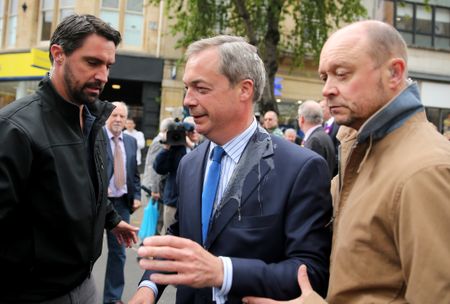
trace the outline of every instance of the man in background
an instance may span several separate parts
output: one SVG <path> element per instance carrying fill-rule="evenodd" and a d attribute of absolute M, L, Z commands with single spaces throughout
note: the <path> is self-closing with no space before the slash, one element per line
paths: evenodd
<path fill-rule="evenodd" d="M 296 130 L 292 128 L 289 128 L 284 131 L 284 135 L 283 135 L 285 139 L 293 143 L 300 145 L 302 140 L 297 134 L 297 132 Z"/>
<path fill-rule="evenodd" d="M 143 132 L 139 131 L 135 129 L 136 125 L 134 119 L 130 118 L 129 117 L 126 121 L 125 126 L 126 130 L 124 130 L 124 133 L 131 136 L 135 138 L 137 142 L 137 154 L 136 152 L 137 165 L 139 166 L 141 165 L 142 157 L 141 151 L 145 146 L 145 138 Z"/>
<path fill-rule="evenodd" d="M 0 141 L 3 145 L 0 151 L 0 228 L 3 244 L 0 252 L 1 286 L 0 303 L 70 303 L 75 297 L 81 303 L 97 304 L 97 294 L 91 274 L 94 263 L 101 254 L 104 228 L 109 229 L 122 242 L 128 246 L 137 241 L 136 228 L 122 220 L 107 199 L 108 181 L 104 164 L 106 159 L 105 140 L 102 127 L 115 106 L 98 98 L 108 79 L 109 70 L 115 61 L 116 46 L 121 42 L 120 33 L 93 15 L 71 15 L 63 20 L 57 27 L 50 40 L 50 60 L 52 64 L 50 74 L 41 81 L 36 93 L 13 102 L 0 110 Z"/>
<path fill-rule="evenodd" d="M 279 128 L 278 123 L 278 116 L 276 112 L 272 111 L 267 111 L 264 115 L 264 120 L 263 125 L 266 130 L 271 134 L 276 136 L 283 137 L 283 133 L 281 129 Z"/>
<path fill-rule="evenodd" d="M 163 149 L 159 152 L 154 161 L 153 167 L 157 174 L 166 175 L 162 200 L 163 205 L 163 225 L 161 231 L 161 235 L 165 235 L 167 233 L 167 229 L 176 221 L 175 216 L 177 209 L 177 204 L 178 194 L 176 188 L 176 178 L 179 165 L 180 162 L 183 157 L 198 145 L 199 135 L 194 129 L 194 125 L 187 122 L 175 122 L 169 126 L 165 134 L 165 139 L 163 143 Z"/>
<path fill-rule="evenodd" d="M 324 121 L 323 123 L 323 127 L 325 131 L 331 138 L 332 139 L 335 150 L 336 160 L 336 165 L 333 173 L 332 176 L 335 176 L 338 172 L 339 150 L 340 141 L 337 138 L 337 134 L 339 129 L 339 125 L 335 122 L 335 120 L 333 116 L 331 116 L 329 108 L 327 105 L 327 103 L 326 99 L 322 99 L 319 103 L 322 109 Z"/>
<path fill-rule="evenodd" d="M 417 84 L 408 79 L 406 44 L 398 31 L 386 23 L 371 20 L 358 22 L 345 27 L 332 35 L 325 44 L 320 55 L 319 74 L 324 83 L 323 93 L 332 114 L 341 127 L 338 136 L 341 143 L 341 172 L 333 179 L 334 219 L 332 262 L 330 269 L 330 283 L 327 300 L 331 304 L 400 303 L 450 303 L 449 283 L 450 279 L 450 245 L 448 241 L 450 205 L 450 144 L 427 119 L 420 97 Z M 309 286 L 306 267 L 301 266 L 298 277 L 303 296 L 291 303 L 325 303 Z M 246 298 L 243 303 L 278 303 L 270 300 Z"/>
<path fill-rule="evenodd" d="M 144 190 L 141 193 L 144 203 L 148 203 L 151 197 L 154 201 L 159 203 L 158 208 L 160 216 L 158 219 L 158 230 L 161 234 L 163 227 L 163 208 L 162 199 L 164 186 L 166 175 L 161 175 L 156 172 L 153 167 L 153 164 L 156 157 L 163 148 L 161 141 L 165 141 L 165 135 L 169 126 L 174 122 L 173 118 L 164 118 L 160 123 L 159 132 L 155 138 L 154 137 L 151 144 L 149 147 L 146 157 L 143 177 L 141 183 L 142 186 L 146 187 L 149 193 Z"/>
<path fill-rule="evenodd" d="M 130 219 L 130 214 L 140 207 L 141 192 L 140 183 L 140 176 L 138 171 L 136 158 L 137 144 L 136 139 L 122 131 L 128 116 L 128 108 L 124 102 L 112 102 L 115 108 L 106 122 L 104 130 L 107 141 L 107 174 L 109 182 L 108 191 L 108 198 L 123 220 L 129 223 Z M 125 283 L 124 272 L 125 261 L 126 259 L 125 246 L 117 241 L 113 234 L 107 231 L 108 255 L 106 269 L 103 300 L 105 304 L 116 303 L 122 303 L 121 299 Z"/>
<path fill-rule="evenodd" d="M 312 100 L 302 102 L 298 109 L 298 125 L 305 135 L 303 141 L 303 146 L 314 151 L 323 157 L 327 162 L 330 174 L 332 178 L 334 170 L 337 164 L 334 146 L 332 140 L 324 130 L 322 126 L 323 118 L 322 110 L 319 104 Z"/>

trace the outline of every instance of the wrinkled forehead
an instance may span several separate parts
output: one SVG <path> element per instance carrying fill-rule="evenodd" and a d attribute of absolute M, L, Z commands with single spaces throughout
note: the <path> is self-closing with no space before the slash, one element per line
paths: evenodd
<path fill-rule="evenodd" d="M 341 32 L 337 32 L 330 37 L 322 48 L 319 65 L 319 71 L 326 69 L 330 66 L 340 65 L 350 65 L 359 60 L 368 57 L 368 46 L 369 48 L 368 40 L 362 32 L 353 32 L 343 31 Z"/>

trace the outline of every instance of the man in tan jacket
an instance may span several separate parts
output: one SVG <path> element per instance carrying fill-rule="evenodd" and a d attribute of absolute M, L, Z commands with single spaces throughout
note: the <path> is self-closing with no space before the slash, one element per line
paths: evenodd
<path fill-rule="evenodd" d="M 407 78 L 407 56 L 405 42 L 397 31 L 389 25 L 378 21 L 362 21 L 347 26 L 332 35 L 322 49 L 318 74 L 324 82 L 323 94 L 337 123 L 343 126 L 337 135 L 341 143 L 339 175 L 333 179 L 334 226 L 329 285 L 327 302 L 332 304 L 387 303 L 450 303 L 450 244 L 448 235 L 450 231 L 450 143 L 427 121 L 424 109 L 420 101 L 417 85 Z M 305 265 L 299 268 L 299 284 L 304 295 L 288 303 L 326 303 L 310 288 Z M 243 303 L 280 303 L 273 300 L 245 297 Z"/>

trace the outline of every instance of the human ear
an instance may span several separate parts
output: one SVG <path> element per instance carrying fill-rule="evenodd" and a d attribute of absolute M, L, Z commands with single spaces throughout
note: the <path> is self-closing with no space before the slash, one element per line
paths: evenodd
<path fill-rule="evenodd" d="M 394 89 L 403 84 L 406 78 L 406 64 L 404 60 L 400 58 L 393 58 L 389 63 L 389 68 L 388 66 L 389 74 L 389 86 Z"/>
<path fill-rule="evenodd" d="M 240 96 L 242 101 L 249 100 L 247 99 L 253 100 L 254 87 L 254 83 L 253 80 L 249 79 L 245 79 L 241 81 L 240 86 Z"/>
<path fill-rule="evenodd" d="M 61 46 L 56 44 L 54 44 L 50 47 L 50 51 L 52 55 L 53 59 L 53 61 L 59 63 L 57 64 L 61 64 L 63 59 L 64 52 Z"/>

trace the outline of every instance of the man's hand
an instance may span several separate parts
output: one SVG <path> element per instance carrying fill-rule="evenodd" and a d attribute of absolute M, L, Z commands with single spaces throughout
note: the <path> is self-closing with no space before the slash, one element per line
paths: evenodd
<path fill-rule="evenodd" d="M 160 193 L 158 192 L 153 192 L 152 190 L 151 195 L 152 199 L 156 202 L 159 201 L 160 197 Z"/>
<path fill-rule="evenodd" d="M 186 135 L 186 147 L 190 148 L 191 150 L 194 149 L 195 145 L 195 143 L 190 139 L 188 135 Z"/>
<path fill-rule="evenodd" d="M 301 265 L 298 271 L 298 281 L 302 294 L 300 297 L 290 301 L 277 301 L 265 298 L 251 297 L 246 297 L 242 299 L 242 302 L 248 304 L 283 304 L 281 303 L 288 304 L 303 304 L 307 296 L 311 294 L 313 291 L 312 287 L 311 287 L 307 273 L 307 269 L 306 265 Z"/>
<path fill-rule="evenodd" d="M 141 201 L 136 199 L 134 199 L 132 208 L 133 212 L 140 208 L 141 206 Z"/>
<path fill-rule="evenodd" d="M 155 273 L 150 276 L 150 280 L 157 284 L 187 285 L 195 288 L 212 287 L 221 287 L 223 282 L 223 265 L 221 260 L 207 251 L 199 244 L 188 239 L 172 236 L 155 236 L 144 239 L 144 245 L 138 249 L 138 255 L 143 258 L 139 263 L 141 268 L 161 272 L 167 272 L 169 274 Z"/>
<path fill-rule="evenodd" d="M 137 243 L 138 239 L 137 238 L 137 234 L 136 234 L 139 229 L 139 227 L 132 226 L 122 220 L 123 221 L 120 221 L 118 225 L 111 230 L 111 231 L 116 237 L 119 244 L 123 244 L 127 247 L 131 247 L 133 243 Z"/>
<path fill-rule="evenodd" d="M 129 304 L 153 304 L 155 301 L 154 293 L 153 292 L 150 288 L 146 287 L 140 287 L 136 292 L 128 303 Z"/>

